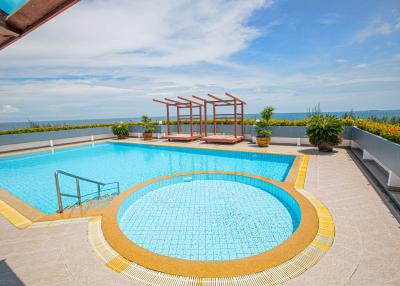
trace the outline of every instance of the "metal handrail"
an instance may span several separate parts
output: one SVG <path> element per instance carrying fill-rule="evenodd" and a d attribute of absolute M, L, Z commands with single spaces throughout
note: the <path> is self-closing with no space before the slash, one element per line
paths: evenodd
<path fill-rule="evenodd" d="M 119 182 L 112 182 L 106 183 L 86 178 L 73 174 L 61 170 L 57 170 L 54 174 L 55 178 L 56 189 L 58 201 L 59 211 L 59 213 L 62 213 L 64 209 L 62 205 L 62 196 L 77 198 L 78 200 L 78 204 L 81 205 L 82 199 L 82 197 L 86 197 L 97 193 L 97 197 L 100 198 L 101 194 L 102 191 L 106 191 L 114 189 L 117 189 L 118 194 L 120 193 L 120 189 Z M 66 194 L 61 192 L 59 181 L 59 175 L 64 175 L 73 178 L 75 178 L 76 182 L 76 189 L 77 195 Z M 95 184 L 97 185 L 97 191 L 92 193 L 86 194 L 82 196 L 81 194 L 80 187 L 80 180 Z M 103 187 L 107 185 L 111 185 L 112 184 L 116 184 L 116 187 L 105 189 L 102 190 L 101 187 Z"/>

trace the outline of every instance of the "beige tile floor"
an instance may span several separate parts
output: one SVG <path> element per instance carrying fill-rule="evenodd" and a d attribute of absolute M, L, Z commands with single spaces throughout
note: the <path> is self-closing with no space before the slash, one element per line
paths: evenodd
<path fill-rule="evenodd" d="M 305 189 L 321 199 L 330 210 L 335 220 L 336 234 L 334 245 L 318 264 L 300 276 L 289 281 L 286 285 L 400 285 L 400 225 L 349 155 L 347 150 L 340 148 L 336 154 L 322 155 L 308 147 L 272 145 L 267 150 L 271 152 L 306 153 L 311 155 L 308 169 Z M 8 223 L 4 218 L 0 217 L 0 285 L 138 285 L 134 281 L 112 271 L 103 264 L 93 251 L 87 239 L 87 222 L 83 221 L 54 227 L 30 228 L 23 230 L 18 230 Z M 233 148 L 257 148 L 247 143 L 240 143 Z M 200 143 L 190 143 L 195 146 Z"/>

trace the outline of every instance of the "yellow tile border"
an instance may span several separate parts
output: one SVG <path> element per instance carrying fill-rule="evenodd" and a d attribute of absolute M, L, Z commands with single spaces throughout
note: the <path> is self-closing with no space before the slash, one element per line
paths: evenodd
<path fill-rule="evenodd" d="M 0 200 L 0 215 L 1 215 L 12 224 L 16 227 L 20 229 L 23 229 L 29 227 L 32 223 L 32 221 L 25 217 L 12 207 L 2 200 Z"/>
<path fill-rule="evenodd" d="M 304 189 L 306 174 L 308 166 L 309 159 L 309 155 L 304 155 L 298 172 L 297 177 L 295 181 L 295 188 L 298 189 Z"/>

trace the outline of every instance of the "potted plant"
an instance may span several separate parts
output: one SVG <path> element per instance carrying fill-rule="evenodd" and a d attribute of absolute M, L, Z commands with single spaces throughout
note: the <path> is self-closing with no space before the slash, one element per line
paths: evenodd
<path fill-rule="evenodd" d="M 152 140 L 152 134 L 154 131 L 155 130 L 152 126 L 151 122 L 151 118 L 146 115 L 143 115 L 142 118 L 142 125 L 144 130 L 143 131 L 143 136 L 144 140 Z"/>
<path fill-rule="evenodd" d="M 332 152 L 334 146 L 336 146 L 342 142 L 342 138 L 339 134 L 343 131 L 343 122 L 335 116 L 329 115 L 316 114 L 309 117 L 307 121 L 306 134 L 308 135 L 310 143 L 315 146 L 318 147 L 319 151 L 326 152 Z"/>
<path fill-rule="evenodd" d="M 117 136 L 119 140 L 120 139 L 126 138 L 129 136 L 128 125 L 122 122 L 118 122 L 120 123 L 114 123 L 112 127 L 112 130 L 113 134 Z"/>
<path fill-rule="evenodd" d="M 255 130 L 257 138 L 257 142 L 258 146 L 263 147 L 268 147 L 271 140 L 272 131 L 267 127 L 269 127 L 273 112 L 274 108 L 270 106 L 268 106 L 262 110 L 260 114 L 261 118 L 256 120 L 255 123 Z"/>

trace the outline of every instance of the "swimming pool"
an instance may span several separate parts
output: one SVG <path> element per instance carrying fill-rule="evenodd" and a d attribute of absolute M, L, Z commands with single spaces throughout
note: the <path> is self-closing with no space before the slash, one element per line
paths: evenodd
<path fill-rule="evenodd" d="M 54 174 L 55 170 L 62 170 L 76 175 L 103 182 L 120 181 L 121 192 L 134 185 L 149 179 L 174 173 L 207 170 L 220 170 L 249 173 L 265 177 L 277 181 L 284 181 L 295 159 L 295 156 L 214 150 L 122 143 L 107 142 L 95 144 L 56 149 L 52 151 L 37 152 L 21 155 L 7 156 L 0 158 L 0 188 L 4 189 L 32 206 L 47 214 L 54 213 L 57 209 L 57 198 L 55 189 Z M 73 179 L 64 177 L 59 181 L 64 193 L 76 194 Z M 96 185 L 81 182 L 81 191 L 83 195 L 95 191 Z M 63 198 L 63 205 L 70 205 L 77 202 L 73 199 Z"/>
<path fill-rule="evenodd" d="M 190 174 L 192 175 L 174 177 L 152 183 L 132 193 L 121 205 L 118 212 L 118 225 L 126 237 L 137 245 L 160 255 L 181 259 L 205 261 L 223 261 L 235 259 L 240 259 L 256 255 L 274 248 L 289 238 L 299 225 L 301 215 L 298 203 L 285 191 L 270 183 L 252 178 L 230 174 Z"/>

